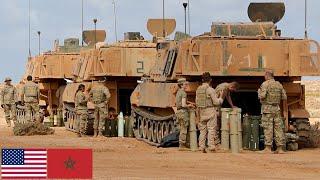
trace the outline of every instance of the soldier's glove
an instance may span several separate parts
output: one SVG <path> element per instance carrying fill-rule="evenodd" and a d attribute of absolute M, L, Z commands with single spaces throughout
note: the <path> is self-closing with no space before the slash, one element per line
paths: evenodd
<path fill-rule="evenodd" d="M 4 104 L 1 104 L 1 108 L 4 108 Z"/>

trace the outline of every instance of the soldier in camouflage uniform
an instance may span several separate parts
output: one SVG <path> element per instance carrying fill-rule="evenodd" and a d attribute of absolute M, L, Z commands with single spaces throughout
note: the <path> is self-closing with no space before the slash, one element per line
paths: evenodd
<path fill-rule="evenodd" d="M 11 84 L 11 77 L 10 79 L 9 77 L 5 79 L 5 85 L 1 92 L 1 106 L 4 110 L 5 114 L 5 117 L 8 127 L 11 127 L 11 121 L 12 119 L 15 125 L 17 120 L 16 115 L 16 110 L 17 96 L 17 92 L 16 88 L 12 85 Z M 11 117 L 10 119 L 10 115 L 11 113 Z"/>
<path fill-rule="evenodd" d="M 216 92 L 215 91 L 210 85 L 212 80 L 210 75 L 211 74 L 207 72 L 202 75 L 202 82 L 203 82 L 201 86 L 197 88 L 196 95 L 196 104 L 199 111 L 200 117 L 200 121 L 198 125 L 199 127 L 200 132 L 199 141 L 199 150 L 205 153 L 206 151 L 206 140 L 208 140 L 208 150 L 213 153 L 216 149 L 215 140 L 216 135 L 217 117 L 217 107 L 222 105 L 223 99 L 221 98 L 217 98 Z"/>
<path fill-rule="evenodd" d="M 81 84 L 80 84 L 76 93 L 75 98 L 75 108 L 77 116 L 78 122 L 79 122 L 78 125 L 78 136 L 80 137 L 84 134 L 86 126 L 86 122 L 88 118 L 88 106 L 87 108 L 88 96 L 87 98 L 84 92 L 85 92 L 85 85 Z"/>
<path fill-rule="evenodd" d="M 27 78 L 27 81 L 22 89 L 21 94 L 21 98 L 22 104 L 25 104 L 26 110 L 26 119 L 29 123 L 30 122 L 32 121 L 31 116 L 32 118 L 32 112 L 33 112 L 35 117 L 36 123 L 40 123 L 40 113 L 39 115 L 40 107 L 39 108 L 40 91 L 38 85 L 32 81 L 32 76 L 29 75 Z"/>
<path fill-rule="evenodd" d="M 238 90 L 239 88 L 239 83 L 235 82 L 230 82 L 232 83 L 222 83 L 218 85 L 215 89 L 217 96 L 217 97 L 221 97 L 223 99 L 227 99 L 228 102 L 231 107 L 232 108 L 236 108 L 233 103 L 231 97 L 231 92 L 234 92 Z"/>
<path fill-rule="evenodd" d="M 105 123 L 106 119 L 108 116 L 108 103 L 110 99 L 111 95 L 108 88 L 101 84 L 95 84 L 91 90 L 89 94 L 90 94 L 90 99 L 93 101 L 95 109 L 94 113 L 95 117 L 94 124 L 94 136 L 97 137 L 98 135 L 101 136 L 105 128 Z"/>
<path fill-rule="evenodd" d="M 176 115 L 179 126 L 180 131 L 179 140 L 179 149 L 182 150 L 186 148 L 187 132 L 188 132 L 189 122 L 190 121 L 189 116 L 189 111 L 188 109 L 193 107 L 193 105 L 187 102 L 187 95 L 186 90 L 188 87 L 188 83 L 185 78 L 182 78 L 178 80 L 178 83 L 179 89 L 176 95 L 176 104 L 177 110 Z"/>
<path fill-rule="evenodd" d="M 280 106 L 281 100 L 286 100 L 287 98 L 286 93 L 283 87 L 279 82 L 274 80 L 273 72 L 267 71 L 265 74 L 265 82 L 263 83 L 258 91 L 258 96 L 262 105 L 261 109 L 262 117 L 262 125 L 264 129 L 265 141 L 266 146 L 263 152 L 267 153 L 271 153 L 271 149 L 273 138 L 277 146 L 277 150 L 276 153 L 283 153 L 283 146 L 285 142 L 284 129 L 284 123 L 281 115 Z"/>
<path fill-rule="evenodd" d="M 231 92 L 234 92 L 238 90 L 240 86 L 239 85 L 237 82 L 226 83 L 226 82 L 218 85 L 215 89 L 216 93 L 218 98 L 222 98 L 224 101 L 226 98 L 231 108 L 237 108 L 233 103 L 231 97 Z M 216 137 L 215 138 L 216 145 L 220 144 L 220 140 L 221 134 L 220 135 L 221 121 L 221 107 L 220 105 L 217 109 L 218 113 L 217 131 L 218 132 Z"/>

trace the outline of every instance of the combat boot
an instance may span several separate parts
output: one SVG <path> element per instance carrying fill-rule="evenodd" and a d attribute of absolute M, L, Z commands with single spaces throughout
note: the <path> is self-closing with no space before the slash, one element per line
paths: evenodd
<path fill-rule="evenodd" d="M 266 145 L 265 149 L 262 151 L 259 152 L 263 153 L 268 154 L 272 153 L 271 146 L 270 145 Z"/>
<path fill-rule="evenodd" d="M 215 153 L 216 152 L 216 148 L 208 148 L 207 151 L 209 153 Z"/>
<path fill-rule="evenodd" d="M 204 148 L 199 148 L 199 151 L 203 153 L 207 153 L 206 149 Z"/>
<path fill-rule="evenodd" d="M 277 146 L 277 148 L 275 152 L 275 154 L 283 154 L 286 152 L 283 150 L 283 146 Z"/>
<path fill-rule="evenodd" d="M 179 144 L 179 151 L 187 151 L 188 149 L 184 143 L 180 143 L 182 144 Z"/>

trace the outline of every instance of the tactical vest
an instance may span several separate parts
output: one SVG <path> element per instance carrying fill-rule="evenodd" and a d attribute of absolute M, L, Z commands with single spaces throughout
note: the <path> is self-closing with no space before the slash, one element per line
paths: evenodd
<path fill-rule="evenodd" d="M 25 92 L 24 92 L 26 97 L 37 97 L 38 95 L 38 88 L 34 85 L 25 85 L 24 90 L 25 88 Z"/>
<path fill-rule="evenodd" d="M 100 88 L 98 89 L 94 89 L 92 93 L 92 99 L 95 104 L 98 104 L 106 101 L 106 96 L 103 91 L 104 90 Z"/>
<path fill-rule="evenodd" d="M 282 91 L 283 90 L 279 87 L 278 83 L 277 86 L 270 86 L 268 87 L 266 96 L 265 103 L 271 105 L 279 105 L 281 101 Z"/>
<path fill-rule="evenodd" d="M 207 94 L 207 89 L 210 87 L 208 87 L 202 86 L 204 87 L 199 87 L 196 92 L 196 106 L 200 108 L 214 107 L 213 106 L 212 100 L 209 94 Z"/>

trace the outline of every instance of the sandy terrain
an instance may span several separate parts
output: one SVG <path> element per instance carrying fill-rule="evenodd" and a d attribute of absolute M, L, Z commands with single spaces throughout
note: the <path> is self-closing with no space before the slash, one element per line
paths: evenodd
<path fill-rule="evenodd" d="M 320 149 L 304 150 L 279 155 L 271 154 L 261 154 L 253 152 L 246 152 L 238 154 L 224 153 L 215 153 L 205 154 L 198 152 L 180 152 L 176 148 L 164 149 L 159 149 L 133 139 L 111 138 L 100 138 L 96 139 L 91 137 L 81 138 L 77 138 L 75 134 L 64 130 L 64 128 L 56 128 L 56 134 L 49 136 L 14 137 L 11 129 L 1 125 L 0 128 L 0 137 L 1 147 L 50 147 L 93 148 L 94 154 L 94 179 L 143 179 L 210 179 L 214 178 L 221 179 L 269 179 L 273 178 L 278 179 L 319 179 L 320 173 Z"/>

